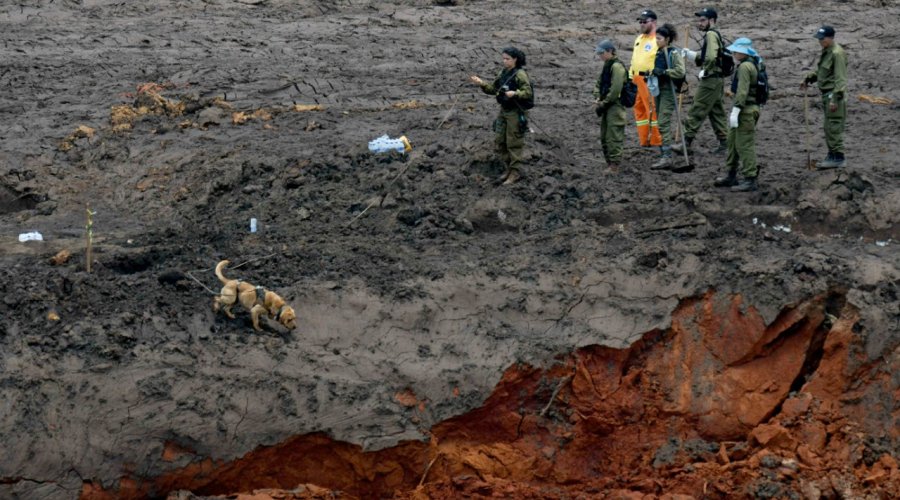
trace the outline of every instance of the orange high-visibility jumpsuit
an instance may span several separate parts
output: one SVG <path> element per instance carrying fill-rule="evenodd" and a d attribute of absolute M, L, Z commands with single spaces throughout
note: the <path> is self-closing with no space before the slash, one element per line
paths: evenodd
<path fill-rule="evenodd" d="M 639 35 L 635 40 L 632 55 L 630 74 L 632 81 L 636 84 L 638 91 L 634 109 L 635 120 L 640 146 L 662 146 L 662 139 L 658 127 L 657 114 L 654 108 L 654 98 L 650 94 L 645 78 L 637 73 L 651 71 L 654 67 L 657 49 L 655 32 L 645 35 Z"/>

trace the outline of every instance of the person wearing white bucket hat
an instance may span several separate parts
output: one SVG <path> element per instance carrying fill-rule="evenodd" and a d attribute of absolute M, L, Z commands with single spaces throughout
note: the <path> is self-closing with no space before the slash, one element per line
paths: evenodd
<path fill-rule="evenodd" d="M 758 187 L 757 182 L 758 172 L 755 148 L 755 131 L 760 113 L 757 97 L 759 68 L 756 66 L 760 56 L 752 46 L 752 42 L 748 37 L 737 38 L 727 49 L 731 52 L 736 64 L 736 68 L 732 82 L 733 105 L 729 119 L 729 129 L 727 139 L 726 175 L 715 180 L 714 185 L 718 187 L 729 187 L 736 192 L 756 191 Z M 737 173 L 739 165 L 742 179 L 738 182 Z"/>

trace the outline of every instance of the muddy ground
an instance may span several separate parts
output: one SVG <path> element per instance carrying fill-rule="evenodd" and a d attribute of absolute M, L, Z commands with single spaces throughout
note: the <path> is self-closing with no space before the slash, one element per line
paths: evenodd
<path fill-rule="evenodd" d="M 317 432 L 373 450 L 424 437 L 429 426 L 482 405 L 505 369 L 518 362 L 539 366 L 583 346 L 626 347 L 647 332 L 667 329 L 679 302 L 708 292 L 739 294 L 769 322 L 785 307 L 836 289 L 860 312 L 858 351 L 861 362 L 898 362 L 900 198 L 896 131 L 900 125 L 900 48 L 894 24 L 900 10 L 895 2 L 730 2 L 720 8 L 720 27 L 727 37 L 749 36 L 766 61 L 775 90 L 759 124 L 760 191 L 739 195 L 710 187 L 724 159 L 707 152 L 715 141 L 707 124 L 698 138 L 697 170 L 682 175 L 648 170 L 656 153 L 640 149 L 629 127 L 625 167 L 616 175 L 605 172 L 589 95 L 599 69 L 592 47 L 605 36 L 627 47 L 637 32 L 635 4 L 622 1 L 468 1 L 442 7 L 429 1 L 166 0 L 150 2 L 16 0 L 0 8 L 4 52 L 0 75 L 0 433 L 0 497 L 76 498 L 87 480 L 115 490 L 121 477 L 151 478 L 205 457 L 226 461 L 297 435 Z M 840 171 L 808 170 L 801 79 L 820 51 L 811 34 L 822 22 L 832 23 L 850 57 L 850 113 L 846 135 L 848 166 Z M 493 75 L 508 44 L 524 49 L 537 95 L 524 180 L 510 188 L 496 185 L 502 168 L 493 158 L 490 125 L 498 105 L 465 81 L 468 74 Z M 298 311 L 300 328 L 290 333 L 272 322 L 257 334 L 244 313 L 233 321 L 212 312 L 213 266 L 223 258 L 244 266 L 225 273 L 281 293 Z M 414 149 L 408 156 L 370 154 L 365 143 L 381 134 L 409 137 Z M 693 1 L 649 6 L 683 30 L 694 22 Z M 812 159 L 825 157 L 819 98 L 809 97 Z M 93 272 L 85 272 L 85 210 L 93 209 Z M 408 390 L 427 403 L 422 418 L 413 418 L 396 396 Z M 896 410 L 867 423 L 873 437 L 898 426 Z M 897 410 L 897 376 L 882 403 Z M 192 452 L 164 461 L 167 442 Z M 18 242 L 18 234 L 42 232 L 43 242 Z M 864 94 L 891 100 L 888 105 L 859 100 Z M 259 219 L 259 232 L 249 233 L 249 218 Z M 63 249 L 72 257 L 50 262 Z"/>

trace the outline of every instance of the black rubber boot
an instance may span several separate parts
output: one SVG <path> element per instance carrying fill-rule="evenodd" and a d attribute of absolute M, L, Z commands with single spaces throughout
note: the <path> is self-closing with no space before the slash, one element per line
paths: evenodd
<path fill-rule="evenodd" d="M 758 190 L 757 177 L 745 177 L 738 184 L 731 187 L 731 191 L 736 192 L 749 192 Z"/>
<path fill-rule="evenodd" d="M 672 151 L 680 154 L 684 154 L 684 149 L 681 142 L 679 142 L 671 146 Z M 688 155 L 691 153 L 691 145 L 694 138 L 685 137 L 684 142 L 686 143 Z"/>
<path fill-rule="evenodd" d="M 834 152 L 834 158 L 835 166 L 836 168 L 840 168 L 845 166 L 845 160 L 844 153 L 840 152 L 836 152 L 835 154 Z"/>
<path fill-rule="evenodd" d="M 673 158 L 670 150 L 667 150 L 659 159 L 659 160 L 650 166 L 651 170 L 663 170 L 671 168 L 673 165 Z"/>
<path fill-rule="evenodd" d="M 836 153 L 829 151 L 825 159 L 817 164 L 817 169 L 828 169 L 837 168 L 838 166 L 836 157 L 838 153 Z"/>
<path fill-rule="evenodd" d="M 719 142 L 718 146 L 713 149 L 712 149 L 711 153 L 716 154 L 722 154 L 727 153 L 728 149 L 727 140 L 725 139 L 720 139 Z"/>
<path fill-rule="evenodd" d="M 730 170 L 726 176 L 722 176 L 718 177 L 714 180 L 714 187 L 728 187 L 737 186 L 738 182 L 735 170 Z"/>

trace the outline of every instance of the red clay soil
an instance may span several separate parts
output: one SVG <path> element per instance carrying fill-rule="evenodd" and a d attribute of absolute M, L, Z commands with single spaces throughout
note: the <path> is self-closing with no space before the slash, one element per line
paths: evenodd
<path fill-rule="evenodd" d="M 107 491 L 86 483 L 81 499 L 144 498 L 169 492 L 172 498 L 241 493 L 239 499 L 342 498 L 572 498 L 577 497 L 626 498 L 858 498 L 896 498 L 900 493 L 898 461 L 860 430 L 883 422 L 887 442 L 900 437 L 898 429 L 889 425 L 899 414 L 859 403 L 878 393 L 898 366 L 897 360 L 851 368 L 858 315 L 838 290 L 784 310 L 770 326 L 740 296 L 724 297 L 711 292 L 695 300 L 684 300 L 674 314 L 671 330 L 650 332 L 626 350 L 594 346 L 581 349 L 546 370 L 523 365 L 510 367 L 482 407 L 432 427 L 430 443 L 412 442 L 370 453 L 319 434 L 295 437 L 276 446 L 260 448 L 231 463 L 201 462 L 147 481 L 122 480 L 119 490 Z M 425 405 L 408 392 L 396 396 L 413 414 Z M 171 456 L 190 451 L 173 449 L 165 452 Z"/>

